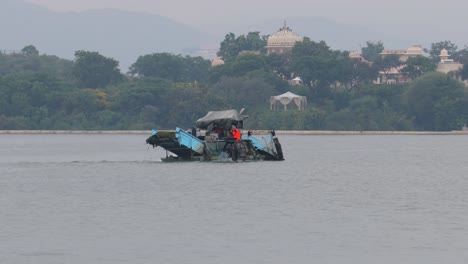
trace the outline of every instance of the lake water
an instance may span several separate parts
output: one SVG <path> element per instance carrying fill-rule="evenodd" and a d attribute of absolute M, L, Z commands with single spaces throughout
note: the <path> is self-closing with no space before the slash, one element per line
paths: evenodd
<path fill-rule="evenodd" d="M 146 136 L 136 135 L 0 135 L 0 263 L 14 264 L 97 263 L 178 263 L 211 264 L 270 263 L 468 263 L 468 136 L 409 136 L 405 135 L 351 136 L 279 136 L 287 160 L 280 162 L 219 163 L 163 163 L 158 160 L 166 152 L 145 146 Z"/>

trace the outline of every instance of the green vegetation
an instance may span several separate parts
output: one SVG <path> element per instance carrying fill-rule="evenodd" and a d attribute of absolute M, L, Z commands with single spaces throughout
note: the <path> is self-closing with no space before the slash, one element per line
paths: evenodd
<path fill-rule="evenodd" d="M 361 49 L 366 60 L 352 60 L 346 51 L 333 50 L 324 42 L 315 42 L 307 38 L 302 43 L 297 43 L 289 54 L 265 54 L 266 37 L 255 31 L 238 37 L 231 33 L 222 42 L 219 54 L 225 58 L 226 64 L 211 68 L 211 62 L 202 58 L 161 53 L 143 55 L 132 65 L 128 74 L 122 74 L 118 68 L 119 62 L 95 52 L 77 50 L 74 61 L 61 59 L 55 56 L 42 54 L 33 46 L 26 46 L 21 52 L 12 54 L 0 54 L 0 129 L 95 129 L 99 130 L 116 129 L 172 129 L 176 126 L 191 127 L 194 121 L 211 110 L 238 109 L 245 107 L 250 116 L 246 128 L 265 129 L 353 130 L 433 130 L 442 131 L 459 129 L 468 122 L 468 89 L 451 75 L 433 72 L 436 68 L 435 59 L 443 48 L 451 50 L 454 59 L 465 64 L 459 75 L 464 79 L 468 78 L 468 49 L 458 50 L 449 40 L 432 44 L 431 58 L 421 57 L 409 59 L 401 72 L 413 80 L 407 84 L 395 85 L 373 85 L 379 71 L 384 73 L 401 64 L 395 56 L 390 55 L 382 58 L 378 55 L 384 47 L 382 42 L 367 42 L 367 46 Z M 270 112 L 269 97 L 288 91 L 307 96 L 309 104 L 305 111 L 290 110 L 281 112 Z M 303 85 L 291 85 L 285 81 L 299 75 L 303 81 Z"/>

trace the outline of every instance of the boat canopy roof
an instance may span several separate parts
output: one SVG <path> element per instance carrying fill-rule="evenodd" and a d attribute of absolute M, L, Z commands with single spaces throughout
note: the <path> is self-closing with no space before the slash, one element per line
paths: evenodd
<path fill-rule="evenodd" d="M 203 129 L 207 129 L 209 125 L 215 126 L 222 127 L 227 129 L 230 128 L 232 123 L 242 121 L 248 118 L 248 116 L 242 114 L 242 109 L 240 113 L 236 110 L 226 110 L 222 111 L 211 111 L 207 113 L 207 115 L 199 119 L 194 124 L 199 128 Z"/>

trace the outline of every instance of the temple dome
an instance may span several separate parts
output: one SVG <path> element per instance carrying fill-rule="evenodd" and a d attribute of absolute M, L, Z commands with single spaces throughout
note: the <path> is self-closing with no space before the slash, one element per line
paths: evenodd
<path fill-rule="evenodd" d="M 442 57 L 449 57 L 448 51 L 444 48 L 445 49 L 442 49 L 439 56 Z"/>
<path fill-rule="evenodd" d="M 211 66 L 213 67 L 223 65 L 226 63 L 219 57 L 217 57 L 212 61 Z"/>
<path fill-rule="evenodd" d="M 303 37 L 302 37 L 298 34 L 292 31 L 285 23 L 283 27 L 279 29 L 280 30 L 270 36 L 269 37 L 267 41 L 267 48 L 280 47 L 290 48 L 294 46 L 296 42 L 300 42 L 303 41 Z"/>

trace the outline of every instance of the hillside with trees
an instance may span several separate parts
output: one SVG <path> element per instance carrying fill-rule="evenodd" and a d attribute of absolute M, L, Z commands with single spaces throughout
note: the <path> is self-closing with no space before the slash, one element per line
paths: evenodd
<path fill-rule="evenodd" d="M 187 128 L 193 126 L 193 122 L 211 110 L 236 109 L 246 108 L 249 119 L 245 127 L 253 129 L 361 130 L 433 130 L 438 131 L 457 130 L 468 123 L 468 90 L 464 84 L 450 75 L 436 72 L 435 58 L 442 48 L 453 49 L 453 58 L 465 65 L 459 75 L 464 79 L 468 78 L 468 53 L 466 48 L 460 50 L 449 41 L 434 43 L 431 48 L 432 57 L 420 57 L 408 60 L 402 72 L 415 80 L 406 84 L 390 85 L 377 85 L 373 82 L 379 73 L 401 64 L 393 56 L 379 57 L 385 45 L 380 42 L 369 42 L 361 49 L 365 61 L 351 59 L 347 51 L 333 50 L 324 41 L 316 42 L 307 38 L 293 47 L 291 53 L 267 55 L 265 51 L 266 37 L 254 31 L 245 35 L 237 36 L 230 32 L 220 44 L 220 54 L 226 58 L 225 64 L 211 68 L 211 62 L 202 58 L 165 53 L 142 54 L 132 65 L 128 73 L 122 73 L 119 68 L 119 62 L 93 51 L 77 50 L 73 60 L 65 60 L 52 55 L 41 54 L 34 46 L 26 46 L 18 53 L 0 53 L 0 129 L 72 129 L 89 130 L 172 129 L 176 126 Z M 279 112 L 271 112 L 269 102 L 270 97 L 287 91 L 307 96 L 309 104 L 305 111 L 291 110 Z M 286 81 L 293 76 L 301 76 L 303 85 L 292 85 Z"/>

